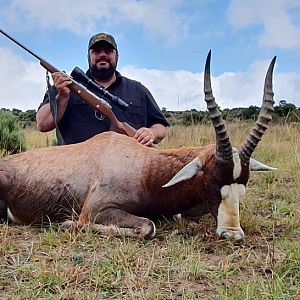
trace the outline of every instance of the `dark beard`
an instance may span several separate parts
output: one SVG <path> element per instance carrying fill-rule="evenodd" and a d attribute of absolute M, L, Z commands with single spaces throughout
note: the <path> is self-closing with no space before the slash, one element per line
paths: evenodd
<path fill-rule="evenodd" d="M 109 63 L 109 68 L 104 68 L 98 69 L 96 65 L 90 65 L 89 67 L 91 74 L 92 75 L 94 79 L 99 80 L 106 80 L 111 78 L 115 72 L 116 71 L 116 67 L 114 67 L 110 64 Z"/>

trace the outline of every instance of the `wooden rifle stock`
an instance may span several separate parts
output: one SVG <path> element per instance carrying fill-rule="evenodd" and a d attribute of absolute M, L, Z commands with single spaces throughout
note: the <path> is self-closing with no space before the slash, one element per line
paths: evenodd
<path fill-rule="evenodd" d="M 73 92 L 81 97 L 84 101 L 106 117 L 110 122 L 110 130 L 133 137 L 136 133 L 136 129 L 129 125 L 128 123 L 119 121 L 112 110 L 112 108 L 109 103 L 104 100 L 93 93 L 80 83 L 79 83 L 70 77 L 72 83 L 69 87 Z M 61 71 L 58 70 L 47 62 L 41 59 L 40 60 L 40 64 L 47 70 L 52 73 Z"/>
<path fill-rule="evenodd" d="M 81 84 L 75 81 L 71 78 L 72 83 L 69 87 L 72 91 L 80 96 L 84 101 L 106 117 L 110 123 L 110 130 L 133 137 L 136 133 L 136 129 L 129 125 L 128 123 L 119 121 L 114 113 L 110 104 L 93 93 Z"/>
<path fill-rule="evenodd" d="M 83 85 L 70 77 L 72 83 L 69 87 L 72 91 L 80 96 L 84 101 L 106 117 L 110 122 L 110 130 L 133 137 L 136 133 L 136 129 L 129 125 L 128 123 L 119 121 L 112 110 L 112 108 L 109 103 L 104 100 L 89 90 Z M 62 72 L 53 66 L 16 40 L 0 28 L 0 32 L 16 44 L 22 48 L 33 56 L 40 61 L 40 65 L 52 74 L 56 72 Z"/>

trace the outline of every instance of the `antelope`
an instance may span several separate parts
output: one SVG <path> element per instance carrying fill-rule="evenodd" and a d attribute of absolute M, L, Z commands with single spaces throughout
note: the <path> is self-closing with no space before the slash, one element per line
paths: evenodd
<path fill-rule="evenodd" d="M 210 69 L 211 51 L 206 60 L 204 75 L 204 90 L 208 111 L 214 127 L 216 136 L 216 144 L 199 147 L 185 147 L 165 150 L 143 146 L 134 139 L 114 132 L 101 133 L 84 142 L 76 144 L 36 149 L 0 158 L 0 207 L 7 209 L 8 218 L 15 223 L 31 225 L 58 221 L 63 229 L 82 230 L 89 229 L 102 235 L 125 236 L 149 239 L 155 237 L 156 229 L 153 219 L 163 216 L 170 217 L 180 213 L 184 216 L 211 214 L 216 219 L 217 227 L 216 231 L 219 237 L 240 240 L 244 238 L 244 233 L 240 225 L 239 210 L 239 200 L 245 193 L 250 171 L 270 171 L 274 169 L 250 157 L 268 126 L 273 108 L 272 76 L 276 57 L 271 61 L 265 80 L 262 106 L 256 123 L 242 147 L 238 150 L 232 146 L 220 111 L 214 99 L 211 86 Z"/>

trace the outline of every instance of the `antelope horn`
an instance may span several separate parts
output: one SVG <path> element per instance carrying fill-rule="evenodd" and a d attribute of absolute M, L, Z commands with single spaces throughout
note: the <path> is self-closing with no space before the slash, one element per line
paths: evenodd
<path fill-rule="evenodd" d="M 248 162 L 251 156 L 265 131 L 267 130 L 269 121 L 272 119 L 272 115 L 271 115 L 274 110 L 273 105 L 274 104 L 273 97 L 274 95 L 272 87 L 272 81 L 273 71 L 276 59 L 275 55 L 269 66 L 265 79 L 264 88 L 263 101 L 259 115 L 255 125 L 241 148 L 240 153 L 241 158 L 245 161 Z"/>
<path fill-rule="evenodd" d="M 226 129 L 225 122 L 222 118 L 222 116 L 217 104 L 216 105 L 215 99 L 213 95 L 211 86 L 210 69 L 211 53 L 211 49 L 207 56 L 205 65 L 204 80 L 204 86 L 205 100 L 207 104 L 207 108 L 215 130 L 216 134 L 216 157 L 223 160 L 228 161 L 232 161 L 232 148 L 230 140 Z"/>

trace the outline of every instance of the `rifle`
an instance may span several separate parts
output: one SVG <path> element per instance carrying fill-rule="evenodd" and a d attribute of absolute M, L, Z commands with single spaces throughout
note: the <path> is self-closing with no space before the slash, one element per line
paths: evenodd
<path fill-rule="evenodd" d="M 136 129 L 129 125 L 128 123 L 119 121 L 112 110 L 111 105 L 106 101 L 110 101 L 122 108 L 127 108 L 128 104 L 118 97 L 113 95 L 103 88 L 99 86 L 94 83 L 89 79 L 84 79 L 85 73 L 76 67 L 72 73 L 76 75 L 81 80 L 83 80 L 86 85 L 92 86 L 94 90 L 97 89 L 97 93 L 100 93 L 100 98 L 94 93 L 90 91 L 87 87 L 70 76 L 70 80 L 73 82 L 69 86 L 70 90 L 79 95 L 85 102 L 91 106 L 97 111 L 104 115 L 110 122 L 110 130 L 119 133 L 132 137 L 136 134 Z M 12 41 L 34 57 L 39 60 L 41 66 L 51 73 L 62 72 L 56 68 L 29 49 L 16 40 L 0 28 L 0 32 Z"/>

